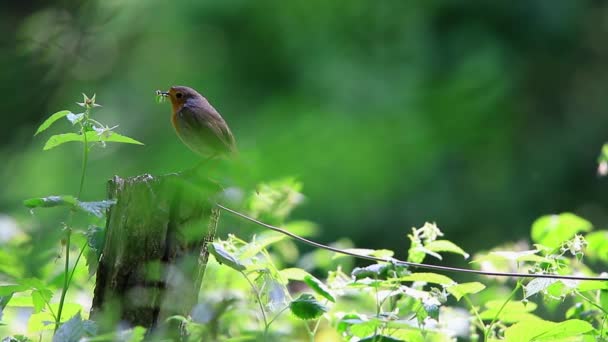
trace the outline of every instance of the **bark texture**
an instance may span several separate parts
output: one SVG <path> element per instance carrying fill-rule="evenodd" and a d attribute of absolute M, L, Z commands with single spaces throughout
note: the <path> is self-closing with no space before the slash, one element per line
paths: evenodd
<path fill-rule="evenodd" d="M 116 176 L 108 183 L 108 198 L 116 200 L 116 204 L 110 209 L 107 217 L 105 242 L 97 273 L 91 317 L 110 326 L 118 322 L 131 326 L 139 325 L 154 330 L 162 326 L 162 330 L 175 331 L 177 327 L 163 324 L 166 318 L 175 315 L 188 315 L 196 303 L 208 258 L 207 243 L 211 242 L 215 236 L 220 211 L 213 205 L 220 190 L 216 184 L 190 175 L 174 174 L 155 177 L 146 174 L 126 179 Z"/>

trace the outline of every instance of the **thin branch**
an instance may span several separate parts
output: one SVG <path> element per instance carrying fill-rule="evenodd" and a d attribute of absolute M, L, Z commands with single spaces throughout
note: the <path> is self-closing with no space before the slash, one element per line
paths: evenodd
<path fill-rule="evenodd" d="M 290 232 L 284 229 L 262 222 L 232 209 L 226 207 L 220 204 L 215 204 L 220 208 L 232 214 L 261 226 L 288 236 L 294 239 L 314 247 L 328 250 L 333 252 L 371 261 L 391 263 L 393 264 L 418 268 L 450 272 L 476 274 L 488 276 L 522 278 L 542 278 L 557 279 L 578 280 L 601 281 L 608 281 L 608 277 L 594 277 L 567 275 L 539 274 L 520 273 L 510 272 L 493 272 L 470 269 L 452 267 L 436 265 L 417 263 L 404 261 L 394 258 L 382 258 L 359 254 L 341 249 L 321 244 L 307 239 Z"/>

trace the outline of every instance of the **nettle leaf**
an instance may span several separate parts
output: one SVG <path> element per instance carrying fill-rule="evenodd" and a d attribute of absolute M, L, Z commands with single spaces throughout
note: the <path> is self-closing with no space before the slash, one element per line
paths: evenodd
<path fill-rule="evenodd" d="M 569 338 L 580 338 L 582 334 L 592 332 L 594 329 L 592 325 L 586 321 L 574 319 L 563 321 L 558 323 L 539 319 L 524 321 L 514 324 L 505 330 L 505 340 L 510 341 L 548 341 L 563 340 Z"/>
<path fill-rule="evenodd" d="M 77 206 L 80 210 L 85 212 L 96 216 L 101 218 L 101 217 L 105 216 L 105 211 L 113 205 L 116 204 L 116 200 L 102 200 L 104 201 L 85 202 L 77 201 Z"/>
<path fill-rule="evenodd" d="M 311 276 L 311 274 L 304 270 L 300 268 L 286 268 L 288 269 L 284 269 L 279 272 L 281 276 L 287 279 L 292 280 L 300 281 L 304 281 L 304 277 Z"/>
<path fill-rule="evenodd" d="M 297 317 L 304 320 L 310 320 L 319 318 L 323 314 L 328 311 L 328 308 L 319 302 L 313 295 L 304 293 L 306 294 L 301 294 L 298 298 L 292 301 L 289 306 L 292 313 Z"/>
<path fill-rule="evenodd" d="M 98 141 L 109 142 L 125 143 L 130 144 L 144 145 L 144 144 L 132 138 L 113 132 L 107 132 L 99 136 L 98 134 Z"/>
<path fill-rule="evenodd" d="M 330 292 L 330 291 L 323 282 L 322 282 L 316 278 L 310 275 L 308 275 L 304 277 L 304 282 L 317 294 L 323 297 L 332 302 L 336 302 L 334 297 Z"/>
<path fill-rule="evenodd" d="M 406 268 L 405 266 L 397 266 L 393 264 L 385 263 L 378 264 L 374 264 L 364 267 L 356 267 L 350 274 L 357 280 L 366 278 L 375 279 L 385 279 L 390 276 L 391 277 L 396 277 L 403 272 Z"/>
<path fill-rule="evenodd" d="M 479 282 L 470 282 L 468 283 L 464 283 L 446 287 L 446 290 L 455 297 L 458 301 L 464 296 L 468 294 L 474 294 L 479 292 L 486 288 L 486 286 Z"/>
<path fill-rule="evenodd" d="M 366 318 L 358 314 L 354 313 L 348 313 L 343 316 L 340 319 L 337 324 L 336 329 L 338 333 L 343 334 L 347 333 L 348 329 L 351 325 L 356 324 L 362 323 L 366 321 Z"/>
<path fill-rule="evenodd" d="M 438 284 L 443 285 L 448 285 L 456 283 L 453 280 L 446 276 L 440 274 L 432 273 L 426 273 L 422 272 L 420 273 L 412 273 L 412 274 L 400 277 L 399 278 L 400 281 L 410 281 L 414 282 L 418 281 L 422 282 Z"/>
<path fill-rule="evenodd" d="M 49 150 L 53 148 L 68 142 L 84 142 L 84 138 L 83 135 L 75 133 L 65 133 L 51 136 L 44 145 L 43 150 Z"/>
<path fill-rule="evenodd" d="M 37 130 L 34 135 L 36 135 L 42 132 L 50 127 L 53 123 L 69 114 L 71 114 L 71 112 L 67 110 L 63 110 L 53 114 L 42 123 Z"/>
<path fill-rule="evenodd" d="M 279 241 L 283 240 L 287 237 L 282 234 L 275 232 L 271 231 L 262 233 L 249 243 L 245 245 L 240 255 L 240 259 L 248 259 L 255 256 L 261 251 L 266 248 L 270 245 Z"/>
<path fill-rule="evenodd" d="M 504 300 L 493 300 L 485 303 L 484 305 L 486 309 L 480 313 L 480 318 L 484 320 L 493 320 L 498 312 L 500 311 L 498 319 L 505 323 L 513 323 L 525 320 L 538 319 L 538 317 L 530 313 L 538 307 L 534 302 L 528 302 L 524 303 L 519 301 L 512 301 L 507 303 L 501 311 L 501 307 L 504 305 Z"/>
<path fill-rule="evenodd" d="M 209 247 L 209 251 L 216 259 L 220 264 L 224 264 L 231 268 L 236 270 L 240 272 L 245 270 L 246 266 L 240 262 L 237 258 L 224 249 L 222 245 L 217 243 L 212 243 L 208 245 Z"/>
<path fill-rule="evenodd" d="M 110 142 L 125 143 L 143 145 L 143 143 L 129 137 L 121 135 L 110 130 L 105 130 L 102 132 L 98 132 L 94 130 L 86 132 L 86 138 L 88 143 L 105 142 Z M 68 142 L 85 142 L 85 137 L 83 134 L 73 133 L 67 133 L 50 136 L 42 150 L 48 150 Z"/>
<path fill-rule="evenodd" d="M 88 269 L 89 275 L 90 276 L 94 275 L 97 269 L 103 248 L 105 240 L 105 228 L 97 226 L 90 226 L 85 234 L 87 238 L 87 243 L 89 247 L 85 256 Z"/>
<path fill-rule="evenodd" d="M 428 243 L 423 246 L 427 249 L 434 252 L 447 252 L 462 255 L 465 259 L 469 259 L 469 254 L 464 251 L 460 247 L 448 240 L 436 240 Z"/>
<path fill-rule="evenodd" d="M 601 230 L 586 234 L 585 238 L 587 242 L 587 246 L 585 256 L 590 258 L 594 260 L 599 260 L 604 262 L 608 262 L 608 230 Z"/>
<path fill-rule="evenodd" d="M 78 202 L 76 198 L 72 196 L 68 195 L 63 195 L 61 196 L 51 196 L 40 198 L 34 198 L 28 199 L 23 202 L 26 207 L 31 208 L 43 207 L 46 208 L 52 207 L 63 206 L 74 207 Z"/>
<path fill-rule="evenodd" d="M 587 232 L 593 229 L 592 224 L 588 221 L 571 213 L 563 213 L 558 215 L 550 215 L 544 216 L 536 220 L 532 225 L 531 234 L 532 240 L 535 242 L 551 248 L 558 248 L 565 241 L 569 240 L 576 234 L 580 232 Z"/>
<path fill-rule="evenodd" d="M 403 342 L 403 340 L 395 338 L 390 336 L 384 335 L 374 335 L 359 340 L 359 342 Z"/>
<path fill-rule="evenodd" d="M 533 278 L 528 284 L 524 285 L 523 289 L 524 293 L 524 299 L 526 299 L 533 295 L 546 290 L 550 286 L 554 283 L 558 281 L 557 279 L 545 278 Z"/>
<path fill-rule="evenodd" d="M 36 289 L 32 291 L 31 296 L 32 301 L 35 313 L 39 313 L 51 299 L 53 295 L 52 291 L 46 288 L 41 288 L 43 289 Z"/>
<path fill-rule="evenodd" d="M 81 338 L 85 336 L 85 328 L 81 316 L 79 312 L 69 320 L 61 325 L 53 337 L 53 342 L 79 342 Z"/>
<path fill-rule="evenodd" d="M 2 342 L 33 342 L 33 340 L 32 340 L 26 336 L 22 335 L 12 335 L 14 336 L 10 336 L 3 339 Z"/>

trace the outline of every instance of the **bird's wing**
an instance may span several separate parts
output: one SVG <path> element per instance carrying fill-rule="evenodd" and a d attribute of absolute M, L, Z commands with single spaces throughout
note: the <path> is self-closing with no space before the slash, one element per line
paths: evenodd
<path fill-rule="evenodd" d="M 236 150 L 235 140 L 229 128 L 224 120 L 218 112 L 212 106 L 208 105 L 193 109 L 184 105 L 177 115 L 180 117 L 183 128 L 180 129 L 180 134 L 188 135 L 188 139 L 198 139 L 201 143 L 211 145 L 210 147 L 222 152 L 232 152 Z"/>

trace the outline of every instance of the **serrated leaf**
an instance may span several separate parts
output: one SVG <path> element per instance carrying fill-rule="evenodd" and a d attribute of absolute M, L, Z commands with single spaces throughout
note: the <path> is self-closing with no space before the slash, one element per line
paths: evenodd
<path fill-rule="evenodd" d="M 90 277 L 95 274 L 104 245 L 105 241 L 105 228 L 100 227 L 96 226 L 90 226 L 86 233 L 88 247 L 89 247 L 85 256 L 89 274 Z"/>
<path fill-rule="evenodd" d="M 79 312 L 69 320 L 61 325 L 54 335 L 52 342 L 79 342 L 82 337 L 84 337 L 85 333 L 84 325 Z"/>
<path fill-rule="evenodd" d="M 446 287 L 446 290 L 455 297 L 458 301 L 465 295 L 470 294 L 474 294 L 479 292 L 486 288 L 484 284 L 477 282 L 470 282 L 468 283 L 464 283 Z"/>
<path fill-rule="evenodd" d="M 588 232 L 593 228 L 592 224 L 588 221 L 578 216 L 571 213 L 564 213 L 557 215 L 550 215 L 544 216 L 536 220 L 532 225 L 531 234 L 532 240 L 535 242 L 551 248 L 557 248 L 565 241 L 569 240 L 576 234 L 580 232 Z"/>
<path fill-rule="evenodd" d="M 114 200 L 102 200 L 104 201 L 85 202 L 77 201 L 77 206 L 80 210 L 85 212 L 96 216 L 101 218 L 101 217 L 105 216 L 105 211 L 117 202 Z"/>
<path fill-rule="evenodd" d="M 403 342 L 403 340 L 395 338 L 390 336 L 384 335 L 374 335 L 359 340 L 359 342 Z"/>
<path fill-rule="evenodd" d="M 83 135 L 75 133 L 65 133 L 51 136 L 44 145 L 43 150 L 49 150 L 53 148 L 68 142 L 84 142 L 84 138 Z"/>
<path fill-rule="evenodd" d="M 316 278 L 310 275 L 306 275 L 308 276 L 305 276 L 304 281 L 315 293 L 323 297 L 332 302 L 335 302 L 335 299 L 328 289 L 325 285 L 325 284 Z"/>
<path fill-rule="evenodd" d="M 289 306 L 292 313 L 297 317 L 301 319 L 306 320 L 316 319 L 328 311 L 327 307 L 322 304 L 316 300 L 314 296 L 310 294 L 301 294 L 297 299 L 292 301 Z"/>
<path fill-rule="evenodd" d="M 9 296 L 13 295 L 14 293 L 26 291 L 30 289 L 29 287 L 21 284 L 18 284 L 14 285 L 0 285 L 0 297 Z"/>
<path fill-rule="evenodd" d="M 574 319 L 563 321 L 558 323 L 539 319 L 532 319 L 534 320 L 522 321 L 512 325 L 505 330 L 505 340 L 510 341 L 550 341 L 563 340 L 569 338 L 579 337 L 583 334 L 593 331 L 593 327 L 590 323 L 580 320 Z"/>
<path fill-rule="evenodd" d="M 453 253 L 461 255 L 467 260 L 470 254 L 467 253 L 458 246 L 452 242 L 448 240 L 436 240 L 428 243 L 423 246 L 430 251 L 437 252 L 446 252 Z"/>
<path fill-rule="evenodd" d="M 47 289 L 41 289 L 39 290 L 33 290 L 31 294 L 32 303 L 34 308 L 34 312 L 37 313 L 41 312 L 47 303 L 51 300 L 53 293 L 51 290 Z"/>
<path fill-rule="evenodd" d="M 524 300 L 535 294 L 546 290 L 549 286 L 558 281 L 557 279 L 543 278 L 534 278 L 523 287 L 524 295 Z"/>
<path fill-rule="evenodd" d="M 144 144 L 132 138 L 113 132 L 109 132 L 109 133 L 106 137 L 105 133 L 98 137 L 98 141 L 111 142 L 124 143 L 131 144 L 144 145 Z"/>
<path fill-rule="evenodd" d="M 357 280 L 361 279 L 366 278 L 376 279 L 382 277 L 380 276 L 387 273 L 385 272 L 393 266 L 389 264 L 374 264 L 364 267 L 356 267 L 350 274 Z"/>
<path fill-rule="evenodd" d="M 244 246 L 243 250 L 240 255 L 240 258 L 244 260 L 252 257 L 258 254 L 258 253 L 272 244 L 285 239 L 286 237 L 285 235 L 275 232 L 265 232 L 256 237 L 257 238 Z"/>
<path fill-rule="evenodd" d="M 530 313 L 537 308 L 536 304 L 532 302 L 523 303 L 518 301 L 512 301 L 507 303 L 501 311 L 501 308 L 504 304 L 504 300 L 492 300 L 485 303 L 484 305 L 486 309 L 479 313 L 482 320 L 493 320 L 497 313 L 500 311 L 498 319 L 505 323 L 513 323 L 525 320 L 538 319 L 538 317 Z"/>
<path fill-rule="evenodd" d="M 223 246 L 217 243 L 210 243 L 209 246 L 209 252 L 215 257 L 218 262 L 227 266 L 240 272 L 245 270 L 246 266 L 244 265 L 232 255 L 223 248 Z"/>
<path fill-rule="evenodd" d="M 67 110 L 63 110 L 53 114 L 49 117 L 41 124 L 37 130 L 34 135 L 36 135 L 42 132 L 47 129 L 55 122 L 65 116 L 69 114 L 71 114 L 71 112 Z"/>
<path fill-rule="evenodd" d="M 437 284 L 446 285 L 454 284 L 454 281 L 448 277 L 440 274 L 432 273 L 428 273 L 422 272 L 420 273 L 412 273 L 412 274 L 400 277 L 399 278 L 400 281 L 417 281 Z"/>
<path fill-rule="evenodd" d="M 111 131 L 107 131 L 100 134 L 96 131 L 92 130 L 86 132 L 87 143 L 104 142 L 112 142 L 134 144 L 143 145 L 143 143 L 131 138 Z M 52 136 L 48 139 L 43 149 L 48 150 L 68 142 L 84 142 L 84 135 L 75 133 L 66 133 Z"/>
<path fill-rule="evenodd" d="M 300 268 L 288 268 L 280 271 L 281 276 L 287 279 L 291 280 L 304 281 L 305 276 L 310 276 L 310 273 Z"/>
<path fill-rule="evenodd" d="M 46 208 L 60 206 L 64 206 L 73 207 L 78 203 L 75 197 L 68 195 L 63 195 L 61 196 L 51 196 L 40 198 L 34 198 L 28 199 L 23 202 L 26 207 L 31 208 L 43 207 Z"/>

